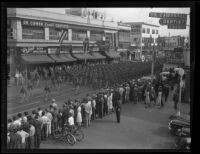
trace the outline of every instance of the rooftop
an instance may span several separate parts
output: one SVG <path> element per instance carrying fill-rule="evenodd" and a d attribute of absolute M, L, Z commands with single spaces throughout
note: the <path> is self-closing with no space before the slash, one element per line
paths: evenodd
<path fill-rule="evenodd" d="M 160 27 L 160 26 L 148 23 L 142 22 L 125 22 L 125 24 L 130 24 L 131 25 L 135 24 L 140 25 L 147 25 L 156 27 Z"/>

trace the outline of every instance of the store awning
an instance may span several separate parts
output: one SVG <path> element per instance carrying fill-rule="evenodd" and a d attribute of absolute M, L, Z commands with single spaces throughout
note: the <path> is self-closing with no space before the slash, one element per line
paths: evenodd
<path fill-rule="evenodd" d="M 106 57 L 102 55 L 98 52 L 92 52 L 91 55 L 96 59 L 106 59 Z"/>
<path fill-rule="evenodd" d="M 37 54 L 39 55 L 22 55 L 22 59 L 24 63 L 31 64 L 37 64 L 48 63 L 52 63 L 56 62 L 47 55 L 41 55 Z"/>
<path fill-rule="evenodd" d="M 68 62 L 76 61 L 76 59 L 75 59 L 69 54 L 63 54 L 62 56 L 66 57 L 68 60 Z"/>
<path fill-rule="evenodd" d="M 50 57 L 58 63 L 67 62 L 75 61 L 76 60 L 67 56 L 70 54 L 61 54 L 57 55 L 53 54 L 54 55 L 49 55 Z"/>
<path fill-rule="evenodd" d="M 72 54 L 75 55 L 73 56 L 80 60 L 89 59 L 96 59 L 94 57 L 87 53 L 86 54 L 82 53 L 76 53 Z"/>
<path fill-rule="evenodd" d="M 107 51 L 105 52 L 108 57 L 113 58 L 120 58 L 120 54 L 119 56 L 115 51 L 108 51 L 110 52 Z"/>

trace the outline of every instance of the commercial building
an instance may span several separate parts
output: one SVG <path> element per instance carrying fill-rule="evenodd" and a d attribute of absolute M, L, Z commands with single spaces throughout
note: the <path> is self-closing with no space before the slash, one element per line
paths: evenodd
<path fill-rule="evenodd" d="M 105 38 L 111 42 L 110 44 L 111 48 L 118 47 L 118 29 L 119 31 L 118 23 L 106 21 L 102 20 L 67 14 L 54 13 L 46 11 L 29 8 L 7 8 L 7 44 L 8 62 L 14 70 L 22 64 L 43 64 L 47 64 L 68 62 L 72 62 L 78 60 L 93 60 L 107 57 L 101 56 L 96 50 L 93 56 L 88 53 L 84 54 L 83 47 L 83 42 L 87 36 L 90 40 L 89 42 L 91 47 L 95 47 L 95 43 L 97 40 L 101 40 Z M 118 57 L 117 52 L 109 54 L 110 58 L 114 57 Z M 63 34 L 63 41 L 61 45 L 59 41 L 61 37 Z M 120 32 L 119 38 L 123 37 Z M 120 29 L 123 27 L 121 25 Z"/>
<path fill-rule="evenodd" d="M 130 40 L 132 48 L 136 50 L 137 51 L 135 55 L 136 57 L 136 59 L 140 59 L 142 54 L 151 50 L 152 50 L 151 47 L 152 46 L 154 45 L 157 46 L 157 39 L 159 35 L 159 26 L 147 23 L 141 22 L 128 22 L 125 24 L 129 24 L 131 27 L 131 31 Z"/>
<path fill-rule="evenodd" d="M 119 30 L 118 31 L 118 50 L 117 50 L 121 57 L 121 60 L 131 60 L 132 52 L 131 54 L 129 49 L 130 47 L 130 36 L 131 26 L 127 24 L 125 24 L 121 22 L 119 22 L 118 25 Z"/>

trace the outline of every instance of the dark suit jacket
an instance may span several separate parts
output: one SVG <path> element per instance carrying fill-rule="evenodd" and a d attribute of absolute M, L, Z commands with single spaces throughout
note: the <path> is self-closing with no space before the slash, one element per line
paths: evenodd
<path fill-rule="evenodd" d="M 120 105 L 117 103 L 119 102 L 120 98 L 120 93 L 117 91 L 116 90 L 113 94 L 113 105 L 115 108 Z"/>

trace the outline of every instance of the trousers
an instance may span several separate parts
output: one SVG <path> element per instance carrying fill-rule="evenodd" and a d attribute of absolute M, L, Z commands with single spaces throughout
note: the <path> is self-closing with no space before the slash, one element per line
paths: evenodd
<path fill-rule="evenodd" d="M 116 112 L 117 122 L 120 123 L 120 114 L 121 110 L 120 112 L 121 109 L 120 108 L 116 108 Z"/>

